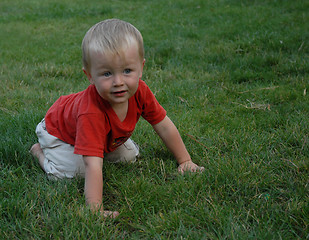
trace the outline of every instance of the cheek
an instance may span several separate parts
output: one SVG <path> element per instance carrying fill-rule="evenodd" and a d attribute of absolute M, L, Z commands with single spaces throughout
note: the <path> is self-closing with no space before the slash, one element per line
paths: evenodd
<path fill-rule="evenodd" d="M 140 82 L 135 79 L 137 78 L 132 79 L 134 78 L 130 79 L 130 81 L 127 81 L 127 85 L 130 90 L 131 93 L 133 94 L 137 91 L 138 87 L 138 82 Z"/>
<path fill-rule="evenodd" d="M 101 93 L 108 92 L 110 88 L 110 87 L 108 83 L 109 82 L 105 82 L 103 81 L 95 84 L 97 91 Z"/>
<path fill-rule="evenodd" d="M 138 85 L 139 81 L 136 82 L 135 80 L 134 85 L 134 91 L 136 92 L 138 88 L 138 87 L 139 83 Z"/>

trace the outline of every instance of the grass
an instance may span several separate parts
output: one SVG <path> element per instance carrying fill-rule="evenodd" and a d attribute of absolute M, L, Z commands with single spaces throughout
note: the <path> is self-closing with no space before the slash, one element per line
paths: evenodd
<path fill-rule="evenodd" d="M 279 0 L 275 1 L 224 0 L 208 1 L 121 1 L 105 2 L 100 1 L 66 0 L 41 1 L 2 0 L 0 4 L 0 73 L 0 182 L 0 239 L 231 239 L 308 239 L 309 206 L 308 181 L 309 143 L 308 134 L 309 119 L 308 79 L 309 63 L 308 2 L 300 0 L 294 1 Z M 203 174 L 181 176 L 176 172 L 177 164 L 144 119 L 139 122 L 133 137 L 142 149 L 142 158 L 134 165 L 104 164 L 104 204 L 106 209 L 121 211 L 120 217 L 115 221 L 92 214 L 84 209 L 83 179 L 50 182 L 27 152 L 36 139 L 34 128 L 58 96 L 84 90 L 88 83 L 81 70 L 81 41 L 88 28 L 100 20 L 113 17 L 129 21 L 141 31 L 144 37 L 146 54 L 146 63 L 143 77 L 178 128 L 194 161 L 206 168 Z"/>

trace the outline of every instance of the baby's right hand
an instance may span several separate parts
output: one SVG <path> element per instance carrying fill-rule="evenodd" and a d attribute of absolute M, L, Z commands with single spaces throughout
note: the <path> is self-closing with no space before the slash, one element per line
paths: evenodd
<path fill-rule="evenodd" d="M 119 216 L 119 212 L 117 211 L 103 211 L 103 217 L 108 218 L 108 217 L 111 218 L 115 219 L 116 218 Z"/>

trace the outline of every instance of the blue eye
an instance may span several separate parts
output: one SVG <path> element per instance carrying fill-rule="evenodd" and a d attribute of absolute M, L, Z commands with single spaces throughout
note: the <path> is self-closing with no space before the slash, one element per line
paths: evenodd
<path fill-rule="evenodd" d="M 125 74 L 129 74 L 131 71 L 131 69 L 125 69 L 124 72 Z"/>
<path fill-rule="evenodd" d="M 106 72 L 102 74 L 104 75 L 102 76 L 106 77 L 110 77 L 111 76 L 111 72 Z"/>

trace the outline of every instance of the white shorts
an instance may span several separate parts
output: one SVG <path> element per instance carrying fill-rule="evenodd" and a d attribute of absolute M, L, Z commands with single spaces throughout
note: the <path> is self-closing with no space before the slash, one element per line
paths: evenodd
<path fill-rule="evenodd" d="M 36 127 L 36 133 L 38 137 L 38 140 L 43 151 L 45 157 L 44 162 L 44 171 L 48 174 L 49 178 L 53 179 L 62 178 L 72 178 L 76 176 L 84 177 L 85 173 L 85 166 L 83 160 L 83 156 L 81 155 L 74 154 L 74 146 L 64 142 L 61 140 L 51 135 L 47 132 L 44 118 Z M 137 157 L 139 154 L 139 149 L 137 145 L 129 138 L 126 142 L 121 145 L 114 151 L 110 153 L 104 154 L 104 160 L 111 162 L 135 162 Z"/>

